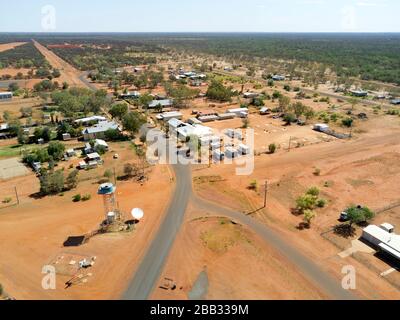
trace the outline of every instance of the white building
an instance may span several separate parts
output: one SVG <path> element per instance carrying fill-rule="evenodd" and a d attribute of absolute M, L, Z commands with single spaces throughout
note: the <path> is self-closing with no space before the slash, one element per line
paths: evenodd
<path fill-rule="evenodd" d="M 186 124 L 186 125 L 179 128 L 177 130 L 178 137 L 183 141 L 187 141 L 189 140 L 191 136 L 197 137 L 199 139 L 213 135 L 213 131 L 211 128 L 201 125 L 192 125 Z"/>
<path fill-rule="evenodd" d="M 375 225 L 370 225 L 363 230 L 362 238 L 366 240 L 379 249 L 395 258 L 400 260 L 400 235 L 398 235 L 393 233 L 394 229 L 393 225 L 387 224 L 383 224 L 379 227 Z"/>
<path fill-rule="evenodd" d="M 101 147 L 105 149 L 106 150 L 110 149 L 109 148 L 108 144 L 103 140 L 101 139 L 96 139 L 95 142 L 94 146 L 96 150 L 97 147 Z"/>
<path fill-rule="evenodd" d="M 80 119 L 75 120 L 75 123 L 82 125 L 87 125 L 94 124 L 105 121 L 108 119 L 102 116 L 90 116 L 92 117 L 88 117 Z"/>
<path fill-rule="evenodd" d="M 246 92 L 243 94 L 244 98 L 248 99 L 255 98 L 259 96 L 259 93 L 253 92 Z"/>
<path fill-rule="evenodd" d="M 234 109 L 229 109 L 228 108 L 227 113 L 231 113 L 236 115 L 238 117 L 242 117 L 240 118 L 247 117 L 249 110 L 248 108 L 236 108 Z"/>
<path fill-rule="evenodd" d="M 272 78 L 274 81 L 283 81 L 287 78 L 285 76 L 281 75 L 273 75 Z"/>
<path fill-rule="evenodd" d="M 103 121 L 92 127 L 84 129 L 82 132 L 85 141 L 96 139 L 102 139 L 105 137 L 105 133 L 109 130 L 120 130 L 120 129 L 117 123 L 113 122 L 105 121 Z"/>
<path fill-rule="evenodd" d="M 166 112 L 158 115 L 155 117 L 159 120 L 168 121 L 174 118 L 177 119 L 181 120 L 183 118 L 183 114 L 177 111 L 173 111 L 169 112 Z"/>
<path fill-rule="evenodd" d="M 157 106 L 161 106 L 163 108 L 172 107 L 173 105 L 173 100 L 171 99 L 165 99 L 163 100 L 153 100 L 148 106 L 149 109 L 153 109 L 159 107 Z"/>
<path fill-rule="evenodd" d="M 313 128 L 313 130 L 317 131 L 322 132 L 329 130 L 329 125 L 325 124 L 315 124 Z"/>
<path fill-rule="evenodd" d="M 4 100 L 8 100 L 12 99 L 13 95 L 13 93 L 11 92 L 0 92 L 0 101 Z"/>

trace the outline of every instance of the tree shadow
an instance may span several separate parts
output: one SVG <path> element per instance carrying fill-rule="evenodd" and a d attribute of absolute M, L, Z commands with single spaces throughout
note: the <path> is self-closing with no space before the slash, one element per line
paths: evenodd
<path fill-rule="evenodd" d="M 310 224 L 305 222 L 302 222 L 295 228 L 301 231 L 303 230 L 307 230 L 311 228 Z"/>
<path fill-rule="evenodd" d="M 291 214 L 297 217 L 301 215 L 302 215 L 302 214 L 301 210 L 300 210 L 296 208 L 291 208 L 290 210 Z"/>
<path fill-rule="evenodd" d="M 37 193 L 34 193 L 28 196 L 31 198 L 37 200 L 43 199 L 46 196 L 44 195 L 40 192 L 35 192 Z"/>
<path fill-rule="evenodd" d="M 354 237 L 356 234 L 356 230 L 352 225 L 348 224 L 338 224 L 340 225 L 336 225 L 333 230 L 335 234 L 340 236 L 346 239 Z"/>

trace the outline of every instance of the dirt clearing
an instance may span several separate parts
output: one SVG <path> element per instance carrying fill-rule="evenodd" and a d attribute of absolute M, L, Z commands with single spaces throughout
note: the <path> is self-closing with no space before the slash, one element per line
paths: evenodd
<path fill-rule="evenodd" d="M 16 42 L 12 43 L 0 44 L 0 52 L 6 51 L 12 49 L 13 49 L 19 46 L 26 44 L 26 42 Z"/>

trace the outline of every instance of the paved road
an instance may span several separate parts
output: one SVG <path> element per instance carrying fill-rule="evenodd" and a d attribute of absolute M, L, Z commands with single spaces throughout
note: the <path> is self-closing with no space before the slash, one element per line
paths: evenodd
<path fill-rule="evenodd" d="M 282 254 L 298 268 L 301 272 L 305 276 L 325 293 L 335 300 L 352 300 L 356 298 L 351 292 L 342 288 L 340 282 L 329 275 L 311 260 L 307 257 L 303 255 L 295 248 L 289 244 L 276 232 L 255 219 L 241 213 L 225 208 L 221 207 L 196 197 L 193 201 L 197 206 L 214 213 L 228 217 L 237 222 L 248 227 L 270 245 Z"/>
<path fill-rule="evenodd" d="M 182 165 L 174 165 L 173 167 L 176 177 L 176 189 L 164 219 L 156 236 L 153 240 L 149 248 L 141 262 L 128 288 L 122 299 L 131 300 L 144 300 L 148 298 L 156 285 L 159 279 L 174 241 L 183 221 L 187 206 L 192 193 L 190 166 Z"/>

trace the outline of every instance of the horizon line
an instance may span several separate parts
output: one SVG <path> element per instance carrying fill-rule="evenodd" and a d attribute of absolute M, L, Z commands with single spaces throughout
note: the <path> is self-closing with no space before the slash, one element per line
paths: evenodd
<path fill-rule="evenodd" d="M 0 34 L 400 34 L 400 31 L 0 31 Z"/>

